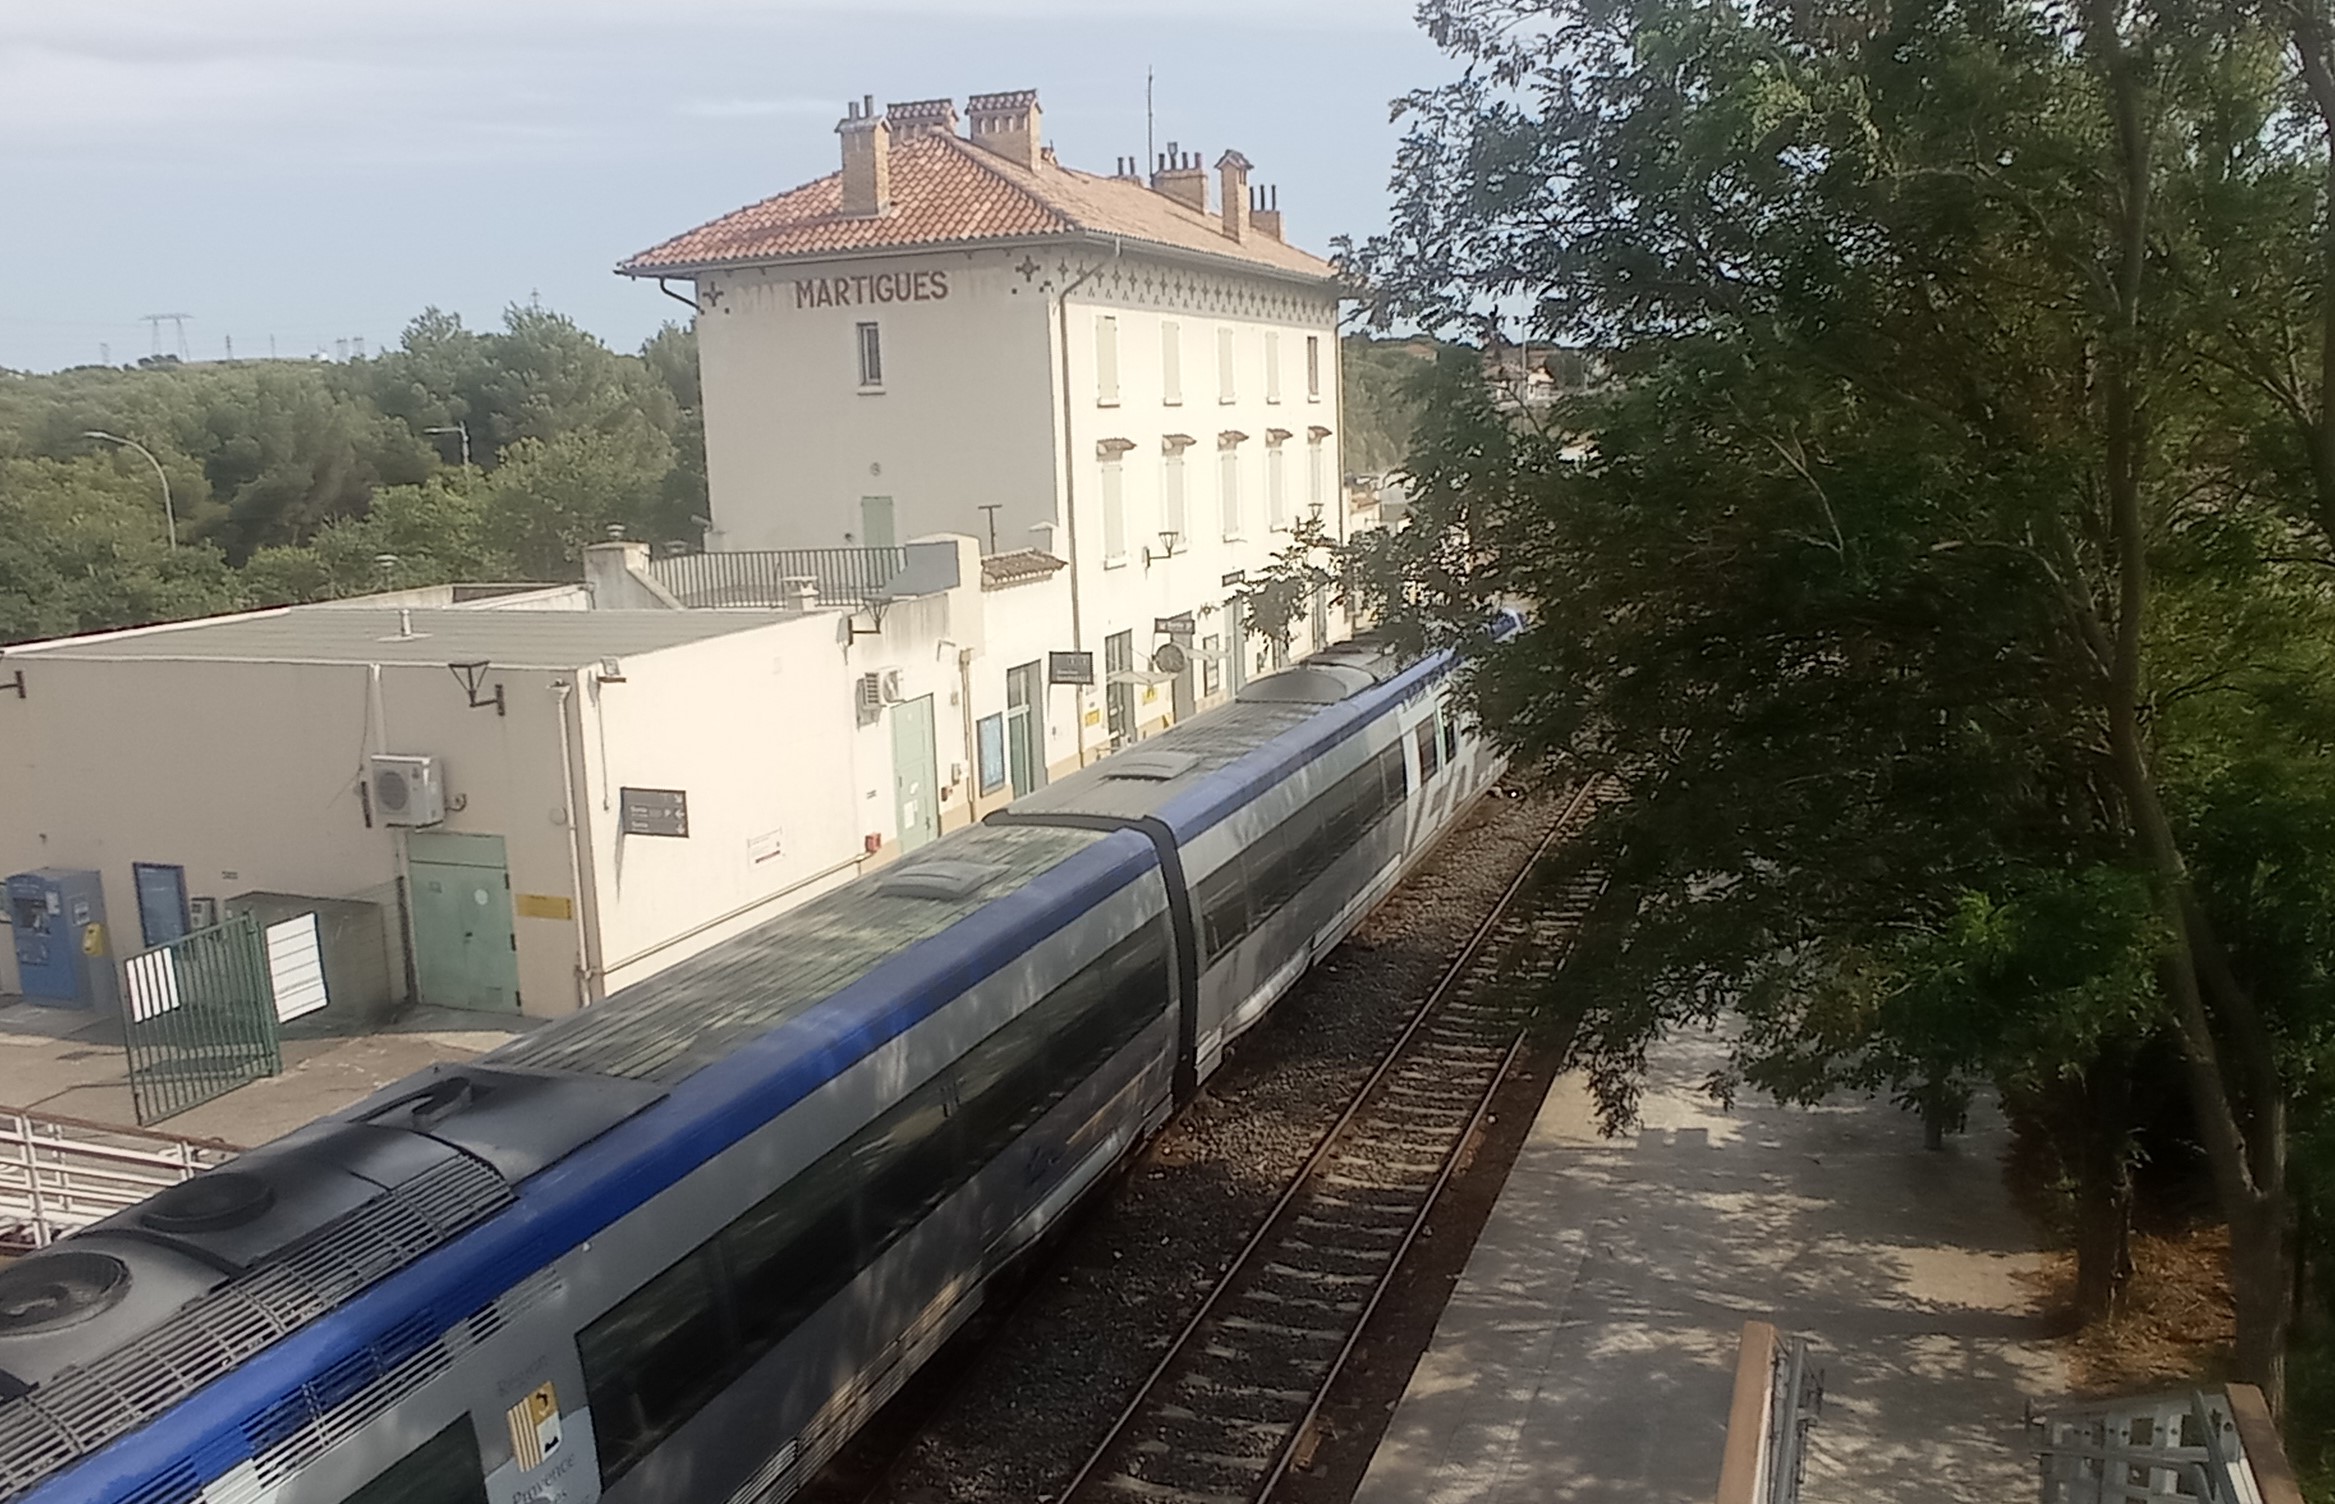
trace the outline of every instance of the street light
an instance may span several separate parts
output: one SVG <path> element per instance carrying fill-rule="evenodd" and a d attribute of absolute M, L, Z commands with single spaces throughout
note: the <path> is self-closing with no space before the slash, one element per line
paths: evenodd
<path fill-rule="evenodd" d="M 466 423 L 458 421 L 450 426 L 437 426 L 425 428 L 423 432 L 429 435 L 459 434 L 460 439 L 460 452 L 462 465 L 466 470 L 471 464 L 471 445 Z"/>
<path fill-rule="evenodd" d="M 177 547 L 175 513 L 167 475 L 153 453 L 135 441 L 104 431 L 92 430 L 82 433 L 84 438 L 116 444 L 134 450 L 147 459 L 160 480 L 167 521 L 170 548 L 174 551 Z"/>

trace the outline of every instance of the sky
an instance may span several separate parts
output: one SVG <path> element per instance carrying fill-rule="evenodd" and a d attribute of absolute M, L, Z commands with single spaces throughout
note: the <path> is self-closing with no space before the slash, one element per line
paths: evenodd
<path fill-rule="evenodd" d="M 376 351 L 432 304 L 491 327 L 508 304 L 538 298 L 624 350 L 688 311 L 610 269 L 622 258 L 727 211 L 834 170 L 844 102 L 870 93 L 880 102 L 1035 87 L 1061 161 L 1097 173 L 1145 149 L 1145 70 L 1155 73 L 1156 138 L 1208 156 L 1237 146 L 1279 190 L 1290 239 L 1310 249 L 1381 226 L 1396 135 L 1388 102 L 1455 70 L 1413 25 L 1409 0 L 384 0 L 0 0 L 0 367 L 37 370 L 150 354 L 157 334 L 143 314 L 182 314 L 192 357 L 332 354 L 352 338 Z M 177 326 L 162 324 L 161 348 L 176 353 Z"/>

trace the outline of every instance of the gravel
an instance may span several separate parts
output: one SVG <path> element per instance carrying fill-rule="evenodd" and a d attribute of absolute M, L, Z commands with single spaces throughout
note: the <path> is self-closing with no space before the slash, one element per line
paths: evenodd
<path fill-rule="evenodd" d="M 1428 989 L 1497 899 L 1555 817 L 1553 802 L 1499 792 L 1485 799 L 1391 898 L 1241 1041 L 1203 1091 L 1146 1149 L 1127 1175 L 1086 1212 L 997 1329 L 944 1367 L 939 1389 L 903 1400 L 922 1423 L 905 1451 L 886 1459 L 850 1456 L 804 1495 L 819 1504 L 858 1497 L 901 1504 L 1044 1500 L 1059 1491 L 1377 1061 Z"/>

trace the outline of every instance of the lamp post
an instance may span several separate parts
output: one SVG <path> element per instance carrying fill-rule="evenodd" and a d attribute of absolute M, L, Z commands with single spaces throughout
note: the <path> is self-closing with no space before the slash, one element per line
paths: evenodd
<path fill-rule="evenodd" d="M 160 480 L 168 530 L 170 547 L 174 552 L 177 547 L 175 512 L 167 476 L 156 457 L 144 446 L 133 440 L 103 431 L 84 431 L 83 437 L 119 445 L 134 450 L 147 459 Z"/>
<path fill-rule="evenodd" d="M 471 466 L 471 444 L 466 423 L 458 421 L 450 426 L 437 426 L 425 428 L 423 432 L 429 435 L 439 435 L 454 434 L 459 435 L 461 463 L 466 470 Z"/>

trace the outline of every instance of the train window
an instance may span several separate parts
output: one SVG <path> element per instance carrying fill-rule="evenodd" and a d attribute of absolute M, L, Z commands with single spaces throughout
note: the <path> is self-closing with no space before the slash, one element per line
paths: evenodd
<path fill-rule="evenodd" d="M 347 1504 L 485 1504 L 487 1497 L 480 1449 L 469 1417 L 465 1413 L 347 1498 Z"/>
<path fill-rule="evenodd" d="M 716 1263 L 701 1247 L 584 1329 L 578 1340 L 604 1483 L 612 1482 L 717 1393 L 727 1376 L 720 1360 L 733 1346 L 718 1301 Z"/>
<path fill-rule="evenodd" d="M 1388 811 L 1400 807 L 1408 796 L 1408 784 L 1402 747 L 1399 741 L 1378 753 L 1377 761 L 1381 772 L 1385 806 Z"/>
<path fill-rule="evenodd" d="M 1444 758 L 1447 763 L 1456 762 L 1458 757 L 1460 729 L 1457 712 L 1447 704 L 1440 710 Z"/>
<path fill-rule="evenodd" d="M 843 1287 L 1167 1008 L 1169 961 L 1164 916 L 1139 928 L 921 1087 L 739 1217 L 697 1250 L 586 1329 L 580 1340 L 605 1485 L 618 1477 Z"/>
<path fill-rule="evenodd" d="M 1195 896 L 1201 915 L 1202 938 L 1207 963 L 1211 964 L 1238 943 L 1249 931 L 1248 890 L 1242 855 L 1236 854 L 1198 884 Z"/>
<path fill-rule="evenodd" d="M 1430 719 L 1419 724 L 1415 734 L 1415 739 L 1419 758 L 1420 780 L 1422 785 L 1437 772 L 1439 765 L 1437 732 L 1434 721 Z"/>

